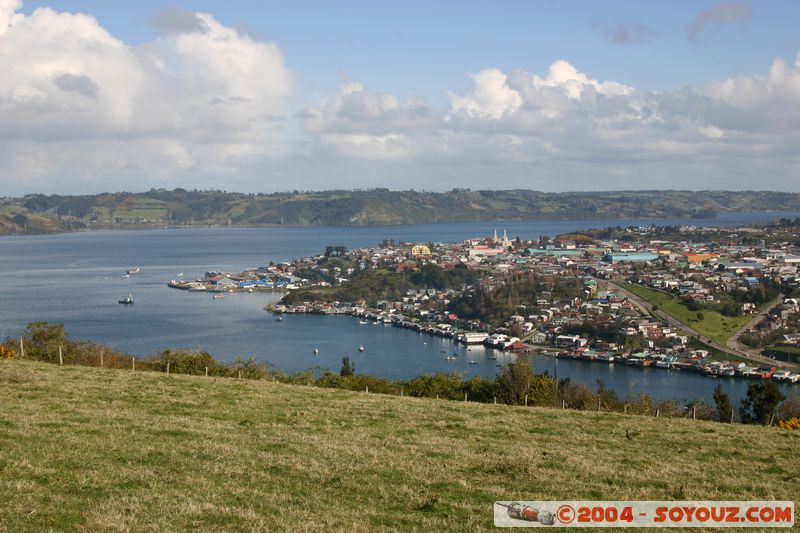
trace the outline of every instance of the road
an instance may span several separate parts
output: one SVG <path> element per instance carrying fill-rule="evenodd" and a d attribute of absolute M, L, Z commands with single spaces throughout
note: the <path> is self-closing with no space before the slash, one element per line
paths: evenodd
<path fill-rule="evenodd" d="M 608 285 L 612 287 L 617 291 L 625 296 L 641 309 L 650 314 L 669 323 L 671 325 L 686 332 L 695 337 L 705 344 L 722 352 L 739 357 L 760 365 L 763 364 L 775 366 L 779 363 L 784 367 L 796 369 L 800 366 L 792 363 L 782 362 L 778 362 L 771 358 L 760 355 L 744 349 L 724 346 L 710 338 L 659 308 L 654 314 L 652 304 L 616 283 L 608 280 Z M 739 330 L 732 338 L 737 336 L 744 330 Z M 755 316 L 751 322 L 755 321 L 759 317 Z"/>

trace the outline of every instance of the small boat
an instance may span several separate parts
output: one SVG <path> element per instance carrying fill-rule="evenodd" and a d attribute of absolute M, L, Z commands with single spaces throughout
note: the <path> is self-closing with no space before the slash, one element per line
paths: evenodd
<path fill-rule="evenodd" d="M 362 345 L 360 345 L 359 348 L 359 352 L 363 352 L 365 351 L 365 347 Z"/>
<path fill-rule="evenodd" d="M 274 320 L 279 322 L 283 320 L 282 316 L 280 315 L 276 315 Z"/>
<path fill-rule="evenodd" d="M 135 275 L 139 273 L 140 271 L 139 267 L 136 267 L 129 269 L 125 272 L 129 275 Z"/>
<path fill-rule="evenodd" d="M 224 295 L 220 293 L 217 293 L 212 296 L 213 299 L 223 299 L 224 297 Z"/>
<path fill-rule="evenodd" d="M 359 324 L 364 325 L 369 323 L 369 321 L 367 320 L 359 320 Z"/>
<path fill-rule="evenodd" d="M 132 296 L 133 295 L 129 293 L 129 295 L 117 301 L 120 304 L 126 305 L 130 305 L 134 304 L 134 300 Z"/>
<path fill-rule="evenodd" d="M 320 351 L 316 346 L 313 351 L 313 353 L 315 356 L 319 355 Z"/>
<path fill-rule="evenodd" d="M 470 361 L 469 362 L 470 365 L 478 364 L 478 362 L 476 361 L 472 360 Z"/>
<path fill-rule="evenodd" d="M 451 356 L 448 356 L 446 357 L 445 358 L 446 361 L 451 361 L 456 360 L 456 357 Z"/>
<path fill-rule="evenodd" d="M 185 274 L 182 272 L 181 272 L 177 274 L 177 277 L 181 277 Z"/>

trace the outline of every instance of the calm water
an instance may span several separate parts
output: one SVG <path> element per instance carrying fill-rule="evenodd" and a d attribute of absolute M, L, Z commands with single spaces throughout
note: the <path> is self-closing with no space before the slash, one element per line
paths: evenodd
<path fill-rule="evenodd" d="M 127 353 L 143 356 L 165 348 L 203 348 L 222 360 L 251 356 L 290 372 L 317 366 L 339 370 L 342 355 L 349 355 L 359 371 L 391 378 L 408 378 L 422 373 L 458 371 L 468 377 L 473 375 L 494 376 L 499 365 L 515 356 L 496 352 L 497 360 L 487 359 L 489 352 L 478 346 L 467 350 L 447 340 L 389 326 L 366 324 L 347 317 L 290 316 L 277 323 L 262 307 L 279 297 L 273 294 L 230 294 L 218 301 L 209 295 L 168 289 L 165 282 L 182 272 L 187 279 L 201 276 L 207 270 L 219 268 L 231 271 L 318 253 L 328 245 L 362 246 L 378 244 L 384 237 L 405 241 L 456 241 L 507 229 L 509 236 L 529 238 L 609 225 L 672 225 L 688 222 L 684 219 L 608 221 L 472 223 L 344 228 L 314 227 L 223 228 L 93 232 L 44 236 L 0 236 L 0 336 L 18 336 L 29 321 L 42 320 L 64 323 L 72 338 L 101 341 Z M 537 371 L 546 370 L 593 386 L 598 378 L 621 393 L 645 391 L 657 397 L 675 399 L 708 398 L 719 381 L 734 398 L 742 396 L 747 383 L 728 379 L 718 381 L 692 374 L 586 363 L 535 357 Z M 734 225 L 749 222 L 762 222 L 781 216 L 800 216 L 794 213 L 725 213 L 714 220 L 690 222 Z M 137 302 L 132 306 L 118 305 L 117 300 L 131 291 Z M 123 279 L 125 270 L 134 266 L 142 268 L 139 275 Z M 459 353 L 456 361 L 444 361 L 445 355 Z M 314 346 L 322 351 L 317 358 L 312 354 Z M 360 354 L 357 347 L 363 344 L 367 350 Z"/>

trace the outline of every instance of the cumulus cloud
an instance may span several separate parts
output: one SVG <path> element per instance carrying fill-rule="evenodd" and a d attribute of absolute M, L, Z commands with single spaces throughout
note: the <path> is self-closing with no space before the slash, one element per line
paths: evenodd
<path fill-rule="evenodd" d="M 768 186 L 760 177 L 769 173 L 777 188 L 798 188 L 792 177 L 800 158 L 792 149 L 800 140 L 800 58 L 792 64 L 777 59 L 766 73 L 707 83 L 703 86 L 663 92 L 644 91 L 617 82 L 596 80 L 562 59 L 553 63 L 544 75 L 518 70 L 507 73 L 491 67 L 470 75 L 471 86 L 462 93 L 449 92 L 449 106 L 438 110 L 422 99 L 395 100 L 388 95 L 370 93 L 359 83 L 350 81 L 337 97 L 319 106 L 306 109 L 303 116 L 306 131 L 323 140 L 329 156 L 366 161 L 388 159 L 409 181 L 414 174 L 442 176 L 442 168 L 459 168 L 457 186 L 518 186 L 555 190 L 567 188 L 582 189 L 689 187 L 743 188 Z"/>
<path fill-rule="evenodd" d="M 195 23 L 171 15 L 173 32 L 139 47 L 129 46 L 104 30 L 92 16 L 56 12 L 48 8 L 36 9 L 29 17 L 17 12 L 21 2 L 0 0 L 0 91 L 0 151 L 5 153 L 0 167 L 0 185 L 7 189 L 11 181 L 32 180 L 44 176 L 64 178 L 87 174 L 158 176 L 166 169 L 196 169 L 217 174 L 236 171 L 235 160 L 243 155 L 281 150 L 282 138 L 270 143 L 277 118 L 283 115 L 294 82 L 277 45 L 256 40 L 220 23 L 209 14 L 191 14 Z M 114 157 L 104 157 L 102 150 L 108 150 Z M 83 163 L 73 165 L 79 156 Z"/>
<path fill-rule="evenodd" d="M 63 74 L 54 77 L 53 82 L 57 87 L 67 92 L 75 92 L 92 99 L 96 98 L 98 90 L 97 84 L 90 78 L 84 75 Z"/>
<path fill-rule="evenodd" d="M 6 194 L 144 189 L 155 186 L 211 187 L 245 191 L 380 186 L 396 188 L 450 189 L 454 186 L 499 188 L 520 187 L 547 190 L 645 188 L 752 188 L 799 189 L 800 146 L 800 56 L 791 61 L 777 59 L 764 71 L 677 90 L 647 91 L 590 73 L 561 58 L 540 72 L 489 67 L 466 75 L 464 88 L 447 92 L 445 103 L 436 105 L 413 91 L 402 95 L 373 91 L 357 79 L 343 78 L 338 91 L 292 106 L 294 78 L 277 46 L 222 24 L 209 14 L 181 12 L 157 15 L 163 35 L 140 46 L 130 46 L 109 33 L 92 17 L 39 8 L 27 17 L 18 12 L 19 1 L 0 0 L 0 189 Z"/>
<path fill-rule="evenodd" d="M 750 8 L 748 4 L 744 3 L 724 3 L 718 4 L 705 11 L 700 12 L 692 23 L 686 29 L 687 38 L 691 41 L 696 41 L 702 32 L 711 24 L 722 24 L 732 22 L 737 20 L 742 21 L 746 21 L 750 16 Z"/>
<path fill-rule="evenodd" d="M 155 27 L 165 33 L 194 33 L 192 32 L 206 33 L 209 29 L 202 17 L 195 13 L 190 11 L 178 8 L 169 8 L 159 12 L 157 15 L 150 19 L 150 23 Z"/>

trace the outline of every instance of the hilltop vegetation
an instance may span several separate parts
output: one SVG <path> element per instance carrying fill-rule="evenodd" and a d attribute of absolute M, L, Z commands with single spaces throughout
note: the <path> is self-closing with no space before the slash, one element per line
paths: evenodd
<path fill-rule="evenodd" d="M 393 191 L 386 189 L 260 194 L 156 189 L 140 193 L 121 192 L 79 196 L 39 195 L 0 199 L 0 233 L 39 233 L 101 228 L 115 228 L 208 225 L 363 225 L 508 220 L 543 220 L 690 217 L 709 217 L 723 210 L 800 210 L 800 194 L 771 192 L 687 191 L 638 191 L 547 193 L 527 190 L 477 191 L 457 189 L 447 192 Z"/>
<path fill-rule="evenodd" d="M 492 529 L 492 502 L 499 499 L 697 499 L 743 500 L 796 499 L 798 493 L 796 448 L 800 443 L 798 431 L 686 420 L 404 398 L 257 381 L 185 376 L 55 365 L 17 360 L 0 360 L 0 390 L 0 501 L 0 524 L 11 530 L 74 530 L 93 531 L 136 530 L 372 530 L 386 528 L 449 531 Z"/>

